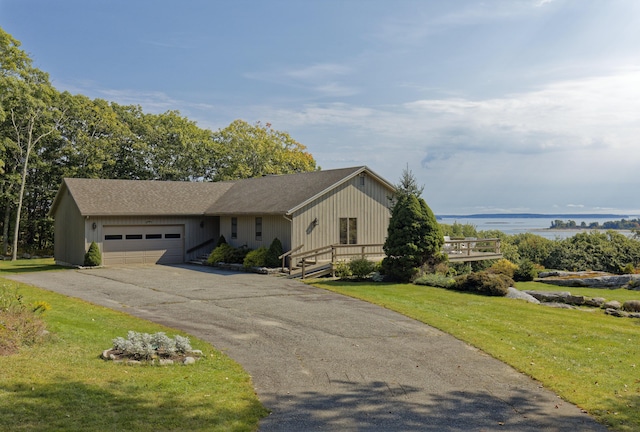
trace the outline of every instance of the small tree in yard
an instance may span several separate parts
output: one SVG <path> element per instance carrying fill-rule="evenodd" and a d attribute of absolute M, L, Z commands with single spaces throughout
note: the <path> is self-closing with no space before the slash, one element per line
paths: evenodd
<path fill-rule="evenodd" d="M 102 260 L 100 251 L 98 245 L 94 242 L 92 242 L 84 258 L 84 266 L 97 266 L 101 265 Z"/>
<path fill-rule="evenodd" d="M 405 184 L 416 185 L 407 169 L 396 194 L 388 229 L 388 235 L 383 248 L 386 255 L 382 263 L 382 268 L 386 276 L 398 281 L 409 282 L 418 274 L 420 268 L 426 264 L 435 264 L 439 261 L 440 253 L 444 240 L 441 229 L 433 213 L 424 200 L 415 195 L 422 189 L 414 187 L 406 188 Z"/>

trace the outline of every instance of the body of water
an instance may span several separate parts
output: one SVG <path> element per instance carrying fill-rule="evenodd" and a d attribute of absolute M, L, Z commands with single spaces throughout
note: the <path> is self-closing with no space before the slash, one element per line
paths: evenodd
<path fill-rule="evenodd" d="M 456 223 L 473 225 L 477 231 L 496 230 L 502 231 L 506 234 L 511 235 L 529 232 L 550 239 L 561 239 L 573 236 L 579 232 L 592 231 L 588 229 L 584 230 L 577 229 L 567 230 L 550 230 L 551 223 L 557 219 L 565 221 L 574 220 L 579 226 L 583 221 L 588 225 L 593 222 L 597 222 L 601 225 L 605 222 L 615 220 L 611 218 L 605 218 L 601 219 L 572 217 L 564 218 L 551 217 L 519 218 L 482 218 L 466 217 L 449 217 L 439 218 L 437 222 L 449 225 Z M 617 231 L 628 236 L 632 234 L 630 231 L 622 230 Z"/>

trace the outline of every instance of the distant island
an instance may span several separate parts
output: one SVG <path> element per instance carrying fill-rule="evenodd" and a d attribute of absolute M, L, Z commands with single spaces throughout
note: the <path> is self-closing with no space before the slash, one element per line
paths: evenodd
<path fill-rule="evenodd" d="M 460 215 L 437 215 L 437 219 L 441 219 L 445 218 L 449 219 L 454 218 L 475 218 L 479 219 L 496 218 L 544 218 L 559 219 L 563 218 L 576 219 L 602 219 L 606 218 L 617 219 L 624 219 L 629 217 L 628 215 L 608 214 L 549 214 L 527 213 L 494 213 L 492 214 L 482 214 Z"/>
<path fill-rule="evenodd" d="M 574 220 L 553 220 L 549 229 L 559 229 L 563 230 L 568 229 L 602 229 L 625 230 L 631 230 L 640 229 L 640 219 L 630 219 L 628 220 L 623 218 L 622 220 L 608 221 L 601 224 L 597 222 L 587 223 L 583 221 L 578 225 Z"/>

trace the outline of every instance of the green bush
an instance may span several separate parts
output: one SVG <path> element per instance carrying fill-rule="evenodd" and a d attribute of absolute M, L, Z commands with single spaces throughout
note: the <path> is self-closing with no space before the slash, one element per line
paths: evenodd
<path fill-rule="evenodd" d="M 226 262 L 237 264 L 243 264 L 246 256 L 251 250 L 246 246 L 242 246 L 237 248 L 233 248 L 230 256 L 228 261 Z"/>
<path fill-rule="evenodd" d="M 506 296 L 509 287 L 515 285 L 512 279 L 504 275 L 491 273 L 484 271 L 457 277 L 455 280 L 456 284 L 451 287 L 456 290 L 491 296 Z"/>
<path fill-rule="evenodd" d="M 531 261 L 527 259 L 523 259 L 519 264 L 513 276 L 515 281 L 532 281 L 538 277 L 538 270 L 536 265 Z"/>
<path fill-rule="evenodd" d="M 251 251 L 246 254 L 243 261 L 243 265 L 245 268 L 258 267 L 263 267 L 266 265 L 266 261 L 268 253 L 268 249 L 265 247 L 261 247 Z"/>
<path fill-rule="evenodd" d="M 414 281 L 415 284 L 420 285 L 436 287 L 450 289 L 456 282 L 454 278 L 441 274 L 435 274 L 425 274 L 421 276 Z"/>
<path fill-rule="evenodd" d="M 192 351 L 188 337 L 177 335 L 173 339 L 169 337 L 163 332 L 152 334 L 129 331 L 126 339 L 121 337 L 113 338 L 113 349 L 126 357 L 139 360 L 148 360 L 158 357 L 170 357 L 176 354 L 184 354 Z"/>
<path fill-rule="evenodd" d="M 351 269 L 349 263 L 345 261 L 340 261 L 335 264 L 334 265 L 334 270 L 336 277 L 340 278 L 342 279 L 351 277 L 352 275 Z"/>
<path fill-rule="evenodd" d="M 230 245 L 225 242 L 216 247 L 211 253 L 208 258 L 207 262 L 212 265 L 220 262 L 230 263 L 230 260 L 233 254 L 234 248 Z"/>
<path fill-rule="evenodd" d="M 279 257 L 284 253 L 282 244 L 280 240 L 276 237 L 272 242 L 269 248 L 267 253 L 265 265 L 270 268 L 281 267 L 281 260 Z"/>
<path fill-rule="evenodd" d="M 356 259 L 352 259 L 349 263 L 349 268 L 352 275 L 359 279 L 364 279 L 368 277 L 372 273 L 376 270 L 376 264 L 364 258 L 360 258 Z"/>
<path fill-rule="evenodd" d="M 227 242 L 224 236 L 222 235 L 221 234 L 216 244 L 218 246 L 222 245 L 223 244 L 227 244 Z"/>
<path fill-rule="evenodd" d="M 518 266 L 510 261 L 503 258 L 492 264 L 488 271 L 495 274 L 502 274 L 507 276 L 513 278 L 515 273 L 518 268 Z"/>
<path fill-rule="evenodd" d="M 100 266 L 102 261 L 101 254 L 98 245 L 94 242 L 92 242 L 87 252 L 84 257 L 84 266 Z"/>

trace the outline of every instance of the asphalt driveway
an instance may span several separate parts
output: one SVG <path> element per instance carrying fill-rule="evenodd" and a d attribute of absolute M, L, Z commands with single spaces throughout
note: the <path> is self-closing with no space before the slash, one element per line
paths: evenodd
<path fill-rule="evenodd" d="M 217 271 L 211 267 L 185 266 L 138 266 L 17 274 L 11 278 L 180 329 L 209 342 L 238 362 L 251 374 L 259 398 L 273 413 L 261 422 L 260 431 L 494 431 L 606 431 L 575 406 L 565 402 L 539 384 L 500 362 L 438 330 L 380 307 L 278 277 Z"/>

